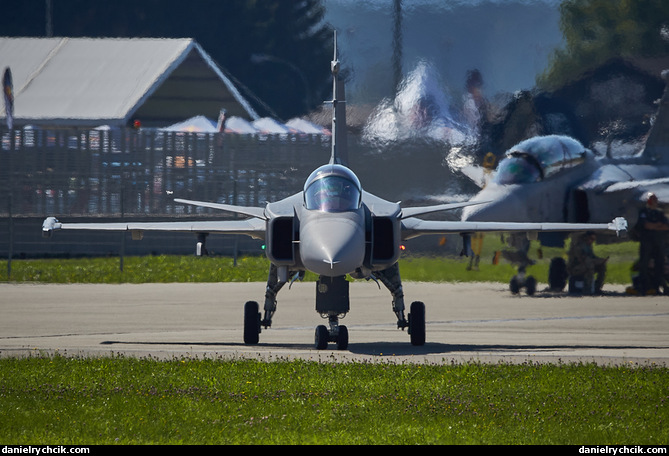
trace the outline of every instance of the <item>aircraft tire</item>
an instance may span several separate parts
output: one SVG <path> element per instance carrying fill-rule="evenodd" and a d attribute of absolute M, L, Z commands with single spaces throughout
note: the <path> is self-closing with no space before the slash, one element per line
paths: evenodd
<path fill-rule="evenodd" d="M 316 327 L 315 334 L 315 348 L 318 350 L 322 350 L 326 349 L 328 344 L 329 338 L 329 331 L 325 325 L 320 325 Z"/>
<path fill-rule="evenodd" d="M 520 284 L 518 279 L 515 275 L 511 280 L 509 286 L 510 290 L 512 294 L 518 294 L 520 290 Z"/>
<path fill-rule="evenodd" d="M 337 346 L 338 350 L 346 350 L 348 346 L 349 340 L 349 335 L 347 327 L 343 325 L 339 325 L 339 333 L 337 339 Z"/>
<path fill-rule="evenodd" d="M 421 346 L 425 344 L 426 336 L 425 313 L 425 307 L 424 303 L 416 301 L 411 303 L 410 312 L 408 316 L 410 340 L 412 345 L 417 346 Z"/>
<path fill-rule="evenodd" d="M 247 301 L 244 307 L 244 327 L 243 331 L 244 343 L 248 345 L 254 345 L 259 342 L 260 324 L 261 317 L 259 311 L 259 306 L 257 302 L 253 301 Z"/>
<path fill-rule="evenodd" d="M 526 291 L 529 296 L 533 296 L 535 294 L 536 290 L 536 279 L 532 276 L 528 276 L 525 283 Z"/>
<path fill-rule="evenodd" d="M 566 263 L 564 259 L 560 257 L 556 257 L 551 259 L 549 267 L 549 287 L 554 291 L 563 291 L 567 283 L 568 275 L 566 267 Z"/>

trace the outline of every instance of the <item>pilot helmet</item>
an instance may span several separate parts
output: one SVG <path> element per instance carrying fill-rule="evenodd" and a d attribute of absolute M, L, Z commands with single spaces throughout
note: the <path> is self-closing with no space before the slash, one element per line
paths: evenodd
<path fill-rule="evenodd" d="M 657 197 L 654 193 L 650 192 L 647 192 L 644 197 L 644 199 L 646 202 L 646 204 L 653 204 L 658 202 L 658 198 Z"/>

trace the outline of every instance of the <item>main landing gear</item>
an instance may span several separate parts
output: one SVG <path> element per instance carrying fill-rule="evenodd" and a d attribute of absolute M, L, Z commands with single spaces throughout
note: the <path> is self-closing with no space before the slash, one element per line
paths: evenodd
<path fill-rule="evenodd" d="M 396 263 L 387 269 L 376 272 L 376 276 L 386 287 L 390 291 L 393 298 L 392 308 L 398 319 L 397 325 L 399 329 L 407 329 L 410 336 L 411 345 L 420 346 L 424 345 L 426 332 L 425 325 L 425 306 L 422 302 L 416 301 L 411 304 L 408 319 L 404 316 L 405 308 L 403 290 L 399 270 L 399 265 Z"/>
<path fill-rule="evenodd" d="M 328 325 L 320 325 L 316 327 L 314 340 L 315 348 L 319 350 L 327 349 L 329 343 L 335 343 L 338 350 L 347 350 L 349 342 L 349 334 L 347 326 L 339 324 L 339 320 L 344 317 L 349 310 L 349 283 L 345 277 L 321 277 L 316 283 L 316 310 L 323 318 L 328 320 Z M 407 319 L 404 314 L 405 309 L 402 289 L 398 266 L 394 266 L 378 273 L 377 277 L 390 291 L 393 297 L 393 309 L 398 319 L 397 325 L 399 329 L 407 329 L 412 346 L 423 346 L 426 338 L 425 305 L 421 302 L 413 302 Z M 243 335 L 245 345 L 256 345 L 259 341 L 259 336 L 263 326 L 267 328 L 271 326 L 271 320 L 276 308 L 276 296 L 278 292 L 286 282 L 279 279 L 276 266 L 271 265 L 267 284 L 265 302 L 265 316 L 261 317 L 258 303 L 254 301 L 247 302 L 244 307 L 244 326 Z"/>
<path fill-rule="evenodd" d="M 526 233 L 511 233 L 507 239 L 507 244 L 512 248 L 503 250 L 494 256 L 493 264 L 497 264 L 498 254 L 500 254 L 508 261 L 517 267 L 517 274 L 512 277 L 509 283 L 509 288 L 512 294 L 516 295 L 520 293 L 523 288 L 529 296 L 535 295 L 537 283 L 534 277 L 526 274 L 526 268 L 536 263 L 529 258 L 530 241 Z"/>

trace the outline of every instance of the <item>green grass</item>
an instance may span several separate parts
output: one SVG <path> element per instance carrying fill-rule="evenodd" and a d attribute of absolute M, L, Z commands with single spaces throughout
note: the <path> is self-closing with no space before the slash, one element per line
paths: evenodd
<path fill-rule="evenodd" d="M 11 264 L 11 280 L 18 282 L 74 283 L 224 282 L 266 282 L 269 263 L 265 257 L 242 257 L 235 266 L 232 259 L 227 257 L 161 256 L 144 256 L 140 257 L 124 257 L 122 272 L 120 268 L 120 259 L 111 257 L 99 258 L 13 260 Z M 468 258 L 454 256 L 424 256 L 404 254 L 400 261 L 400 269 L 404 281 L 446 282 L 463 282 L 474 281 L 506 283 L 515 273 L 515 267 L 502 260 L 496 265 L 492 264 L 493 251 L 505 248 L 496 238 L 488 237 L 484 245 L 478 271 L 467 271 Z M 631 282 L 630 268 L 637 255 L 638 244 L 631 242 L 596 246 L 596 253 L 603 257 L 609 256 L 607 283 L 627 284 Z M 540 283 L 547 283 L 549 260 L 556 256 L 564 256 L 564 249 L 542 248 L 542 258 L 538 259 L 538 245 L 531 248 L 531 257 L 538 260 L 536 264 L 528 268 L 528 273 L 534 275 Z M 0 262 L 0 281 L 7 281 L 7 260 Z M 316 280 L 315 274 L 307 274 L 304 280 Z"/>
<path fill-rule="evenodd" d="M 528 363 L 521 365 L 493 364 L 433 365 L 317 362 L 277 360 L 273 362 L 211 359 L 175 359 L 167 361 L 113 357 L 87 359 L 37 356 L 20 359 L 0 359 L 0 440 L 5 444 L 452 444 L 568 444 L 609 445 L 632 444 L 665 445 L 669 438 L 669 372 L 663 367 L 635 366 L 600 367 L 592 364 L 546 365 Z"/>

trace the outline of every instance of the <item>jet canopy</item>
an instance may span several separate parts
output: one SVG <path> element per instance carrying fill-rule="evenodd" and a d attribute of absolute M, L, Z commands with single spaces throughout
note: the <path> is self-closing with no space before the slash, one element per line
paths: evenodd
<path fill-rule="evenodd" d="M 575 139 L 565 136 L 552 135 L 536 137 L 523 141 L 507 151 L 506 156 L 499 164 L 494 180 L 496 183 L 504 185 L 530 183 L 545 179 L 563 170 L 577 166 L 586 160 L 590 152 Z"/>
<path fill-rule="evenodd" d="M 359 180 L 353 172 L 344 166 L 336 164 L 329 164 L 316 169 L 309 177 L 306 182 L 304 188 L 304 193 L 305 205 L 308 210 L 318 210 L 328 212 L 339 212 L 356 210 L 361 207 L 362 191 Z"/>

